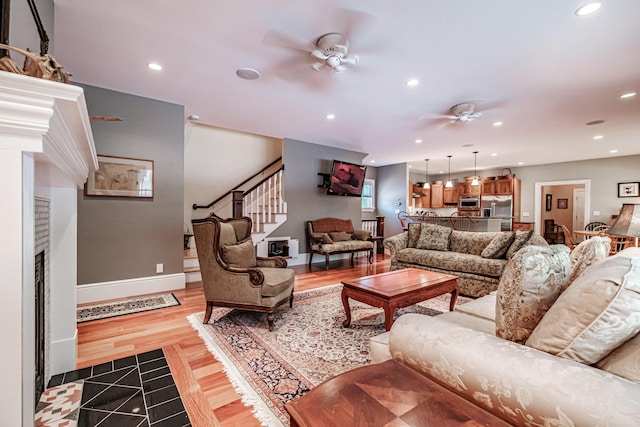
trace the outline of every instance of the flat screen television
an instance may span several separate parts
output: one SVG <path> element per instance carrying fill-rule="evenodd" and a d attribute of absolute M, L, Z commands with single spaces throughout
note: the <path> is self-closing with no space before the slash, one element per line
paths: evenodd
<path fill-rule="evenodd" d="M 335 160 L 333 160 L 330 177 L 330 181 L 327 194 L 332 195 L 346 196 L 361 197 L 362 189 L 364 183 L 366 171 L 366 166 Z"/>

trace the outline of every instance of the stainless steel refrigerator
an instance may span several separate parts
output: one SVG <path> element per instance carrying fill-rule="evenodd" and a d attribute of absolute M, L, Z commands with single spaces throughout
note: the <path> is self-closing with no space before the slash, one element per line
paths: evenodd
<path fill-rule="evenodd" d="M 498 218 L 502 219 L 501 224 L 501 230 L 512 230 L 513 212 L 513 195 L 483 195 L 481 198 L 481 211 L 483 216 Z"/>

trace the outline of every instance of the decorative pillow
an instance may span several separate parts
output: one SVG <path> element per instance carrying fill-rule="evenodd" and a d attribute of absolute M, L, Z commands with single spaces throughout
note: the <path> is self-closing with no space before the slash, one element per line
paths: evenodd
<path fill-rule="evenodd" d="M 501 258 L 504 256 L 511 245 L 514 239 L 514 233 L 509 231 L 505 231 L 500 233 L 495 237 L 493 239 L 482 252 L 481 255 L 484 258 L 490 258 L 494 259 Z"/>
<path fill-rule="evenodd" d="M 408 239 L 407 248 L 416 248 L 418 241 L 420 237 L 421 229 L 421 223 L 415 222 L 417 223 L 408 223 Z"/>
<path fill-rule="evenodd" d="M 449 237 L 453 229 L 435 224 L 422 223 L 421 228 L 420 236 L 416 245 L 417 249 L 427 249 L 443 251 L 448 251 L 449 245 Z"/>
<path fill-rule="evenodd" d="M 501 277 L 496 294 L 496 336 L 519 343 L 524 343 L 547 311 L 566 288 L 567 280 L 571 270 L 568 247 L 561 245 L 546 247 L 528 245 L 516 253 L 509 261 Z"/>
<path fill-rule="evenodd" d="M 352 236 L 353 239 L 358 240 L 365 241 L 369 239 L 371 235 L 371 231 L 365 230 L 355 230 Z"/>
<path fill-rule="evenodd" d="M 527 341 L 525 345 L 565 358 L 587 364 L 594 364 L 640 331 L 640 259 L 627 257 L 613 256 L 605 259 L 585 270 L 559 298 L 542 319 Z"/>
<path fill-rule="evenodd" d="M 329 235 L 328 233 L 312 233 L 311 235 L 312 239 L 313 239 L 322 243 L 323 244 L 329 244 L 333 243 L 333 241 Z"/>
<path fill-rule="evenodd" d="M 506 258 L 509 259 L 519 250 L 527 243 L 533 234 L 533 230 L 517 230 L 515 233 L 513 242 L 506 252 Z"/>
<path fill-rule="evenodd" d="M 578 244 L 571 252 L 570 256 L 572 268 L 568 283 L 571 284 L 585 269 L 591 265 L 608 257 L 612 240 L 608 237 L 595 236 Z"/>
<path fill-rule="evenodd" d="M 537 246 L 541 246 L 546 247 L 550 246 L 549 244 L 542 236 L 538 235 L 533 235 L 525 244 L 525 246 L 532 245 Z"/>
<path fill-rule="evenodd" d="M 597 363 L 596 366 L 601 369 L 627 379 L 636 383 L 640 383 L 640 334 L 637 334 Z"/>
<path fill-rule="evenodd" d="M 250 238 L 235 244 L 225 245 L 221 247 L 221 256 L 224 262 L 231 267 L 242 268 L 251 268 L 256 266 L 256 257 L 253 242 Z"/>
<path fill-rule="evenodd" d="M 330 232 L 329 234 L 333 242 L 347 241 L 351 239 L 349 233 L 343 231 L 341 232 Z"/>

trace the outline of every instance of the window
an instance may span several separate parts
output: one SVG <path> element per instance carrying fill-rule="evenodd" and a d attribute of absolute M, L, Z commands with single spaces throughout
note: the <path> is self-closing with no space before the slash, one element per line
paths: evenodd
<path fill-rule="evenodd" d="M 369 179 L 365 179 L 362 189 L 362 194 L 361 198 L 362 204 L 362 211 L 367 212 L 371 212 L 375 211 L 375 180 Z"/>

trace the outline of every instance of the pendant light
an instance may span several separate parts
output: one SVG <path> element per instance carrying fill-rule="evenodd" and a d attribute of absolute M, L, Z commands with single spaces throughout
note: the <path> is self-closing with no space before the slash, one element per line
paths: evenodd
<path fill-rule="evenodd" d="M 450 168 L 450 164 L 452 155 L 448 155 L 449 162 L 448 179 L 448 180 L 445 185 L 446 188 L 452 188 L 453 186 L 453 184 L 451 180 Z"/>
<path fill-rule="evenodd" d="M 428 168 L 428 163 L 430 159 L 425 159 L 426 165 L 426 171 L 425 178 L 426 176 L 425 182 L 423 186 L 423 188 L 428 189 L 430 188 L 430 182 Z"/>
<path fill-rule="evenodd" d="M 474 156 L 474 175 L 473 180 L 472 180 L 470 185 L 473 186 L 477 186 L 480 184 L 478 179 L 477 172 L 477 157 L 478 151 L 475 151 L 473 152 Z"/>

